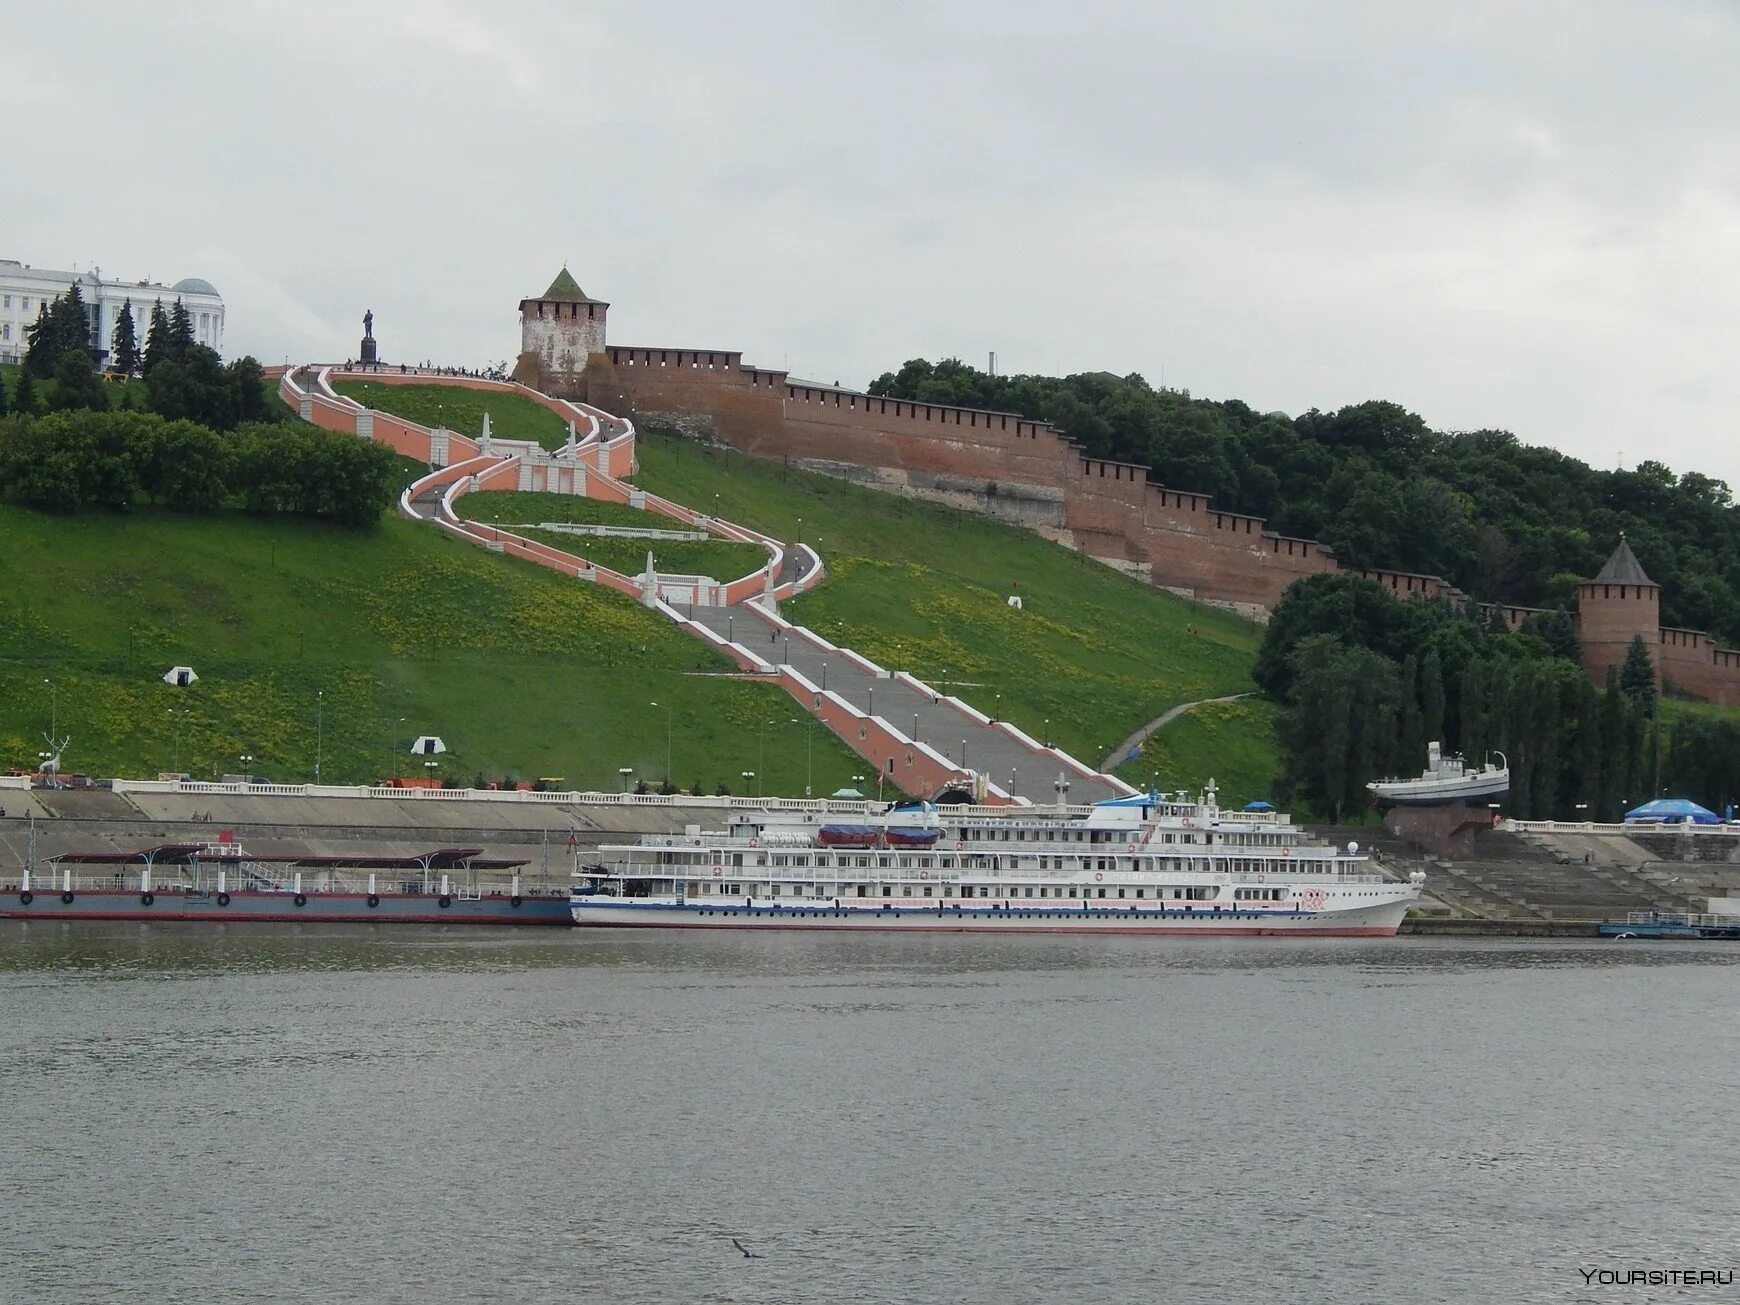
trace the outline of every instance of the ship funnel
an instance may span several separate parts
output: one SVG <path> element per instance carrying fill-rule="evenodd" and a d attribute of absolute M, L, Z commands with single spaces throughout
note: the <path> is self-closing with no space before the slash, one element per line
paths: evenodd
<path fill-rule="evenodd" d="M 1428 768 L 1436 768 L 1441 758 L 1441 744 L 1437 741 L 1431 741 L 1428 746 Z"/>

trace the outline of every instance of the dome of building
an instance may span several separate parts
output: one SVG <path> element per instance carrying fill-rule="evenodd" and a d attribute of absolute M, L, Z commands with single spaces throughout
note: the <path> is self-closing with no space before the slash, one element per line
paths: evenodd
<path fill-rule="evenodd" d="M 187 277 L 177 282 L 170 288 L 177 292 L 191 294 L 201 294 L 217 296 L 219 292 L 208 281 L 195 277 Z"/>

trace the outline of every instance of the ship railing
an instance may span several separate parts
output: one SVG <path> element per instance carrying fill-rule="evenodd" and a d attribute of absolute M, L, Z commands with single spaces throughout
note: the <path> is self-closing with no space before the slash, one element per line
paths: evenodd
<path fill-rule="evenodd" d="M 1634 911 L 1628 913 L 1626 922 L 1630 925 L 1664 925 L 1690 927 L 1740 928 L 1740 916 L 1716 913 L 1696 913 L 1653 911 Z"/>

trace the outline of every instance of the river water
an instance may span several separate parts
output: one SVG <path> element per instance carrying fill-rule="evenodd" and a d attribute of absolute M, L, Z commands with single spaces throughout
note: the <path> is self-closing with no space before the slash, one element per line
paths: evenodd
<path fill-rule="evenodd" d="M 0 925 L 0 1301 L 10 1302 L 858 1302 L 1734 1300 L 1740 1287 L 1587 1286 L 1579 1269 L 1740 1269 L 1734 1103 L 1740 1080 L 1740 947 L 1722 944 L 681 934 L 298 926 Z"/>

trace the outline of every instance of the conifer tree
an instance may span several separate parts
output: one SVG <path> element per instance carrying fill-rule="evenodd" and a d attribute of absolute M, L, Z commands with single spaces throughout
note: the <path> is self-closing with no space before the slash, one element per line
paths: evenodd
<path fill-rule="evenodd" d="M 140 360 L 136 326 L 133 318 L 130 297 L 124 303 L 113 333 L 111 361 L 113 370 L 124 376 L 130 376 L 139 370 Z"/>
<path fill-rule="evenodd" d="M 7 388 L 5 382 L 4 376 L 0 374 L 0 418 L 4 417 L 8 411 L 7 398 Z"/>
<path fill-rule="evenodd" d="M 90 354 L 80 349 L 66 350 L 54 372 L 55 390 L 48 405 L 51 410 L 59 411 L 81 409 L 106 411 L 110 405 L 104 383 L 95 370 Z"/>
<path fill-rule="evenodd" d="M 1656 686 L 1654 669 L 1646 643 L 1641 635 L 1635 635 L 1630 645 L 1619 675 L 1619 688 L 1645 716 L 1653 716 L 1656 702 Z"/>
<path fill-rule="evenodd" d="M 37 405 L 32 376 L 28 369 L 20 369 L 12 400 L 13 411 L 22 415 L 33 415 L 36 411 Z"/>
<path fill-rule="evenodd" d="M 169 360 L 170 348 L 170 324 L 161 301 L 157 299 L 151 311 L 147 335 L 142 361 L 142 375 L 149 377 L 159 364 Z"/>
<path fill-rule="evenodd" d="M 169 325 L 170 357 L 175 360 L 181 360 L 195 343 L 192 319 L 179 296 L 170 312 Z"/>
<path fill-rule="evenodd" d="M 1445 689 L 1442 659 L 1436 647 L 1430 647 L 1419 664 L 1420 704 L 1426 741 L 1447 742 L 1445 712 Z"/>
<path fill-rule="evenodd" d="M 47 376 L 52 370 L 52 364 L 47 359 L 52 346 L 52 331 L 49 302 L 40 301 L 37 319 L 25 329 L 26 352 L 23 364 L 23 375 L 33 376 Z"/>

